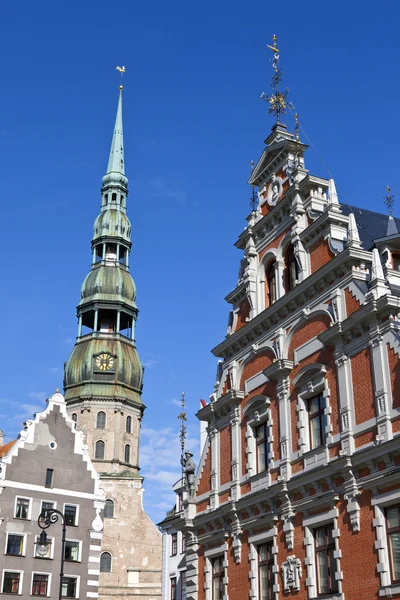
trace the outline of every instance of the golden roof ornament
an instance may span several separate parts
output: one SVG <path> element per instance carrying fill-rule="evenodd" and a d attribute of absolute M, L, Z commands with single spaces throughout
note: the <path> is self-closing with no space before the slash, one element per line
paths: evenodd
<path fill-rule="evenodd" d="M 120 72 L 121 76 L 121 82 L 119 88 L 121 91 L 123 88 L 123 84 L 122 86 L 123 80 L 123 76 L 126 71 L 126 70 L 125 66 L 116 66 L 116 70 Z"/>
<path fill-rule="evenodd" d="M 289 92 L 287 88 L 281 91 L 278 86 L 281 82 L 283 73 L 279 65 L 279 61 L 280 55 L 279 50 L 277 47 L 277 37 L 274 33 L 273 40 L 273 46 L 267 44 L 267 47 L 273 52 L 272 65 L 274 73 L 273 73 L 271 86 L 274 91 L 271 95 L 267 95 L 263 92 L 260 97 L 269 105 L 268 112 L 274 114 L 277 118 L 277 122 L 280 122 L 280 116 L 286 113 L 286 110 L 290 107 L 286 101 L 286 98 Z"/>

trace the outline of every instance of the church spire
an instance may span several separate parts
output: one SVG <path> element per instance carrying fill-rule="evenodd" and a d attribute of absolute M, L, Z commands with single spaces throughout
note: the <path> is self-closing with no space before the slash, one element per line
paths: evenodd
<path fill-rule="evenodd" d="M 118 173 L 123 175 L 125 174 L 124 167 L 124 155 L 123 132 L 122 109 L 122 97 L 123 87 L 121 84 L 120 89 L 119 98 L 115 123 L 108 164 L 107 173 Z"/>

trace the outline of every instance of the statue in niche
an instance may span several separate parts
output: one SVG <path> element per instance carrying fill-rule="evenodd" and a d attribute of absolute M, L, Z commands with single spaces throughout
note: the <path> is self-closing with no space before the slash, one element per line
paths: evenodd
<path fill-rule="evenodd" d="M 194 498 L 195 490 L 195 464 L 192 458 L 193 454 L 187 450 L 184 455 L 181 459 L 181 463 L 183 468 L 185 478 L 186 486 L 188 493 L 189 498 Z"/>
<path fill-rule="evenodd" d="M 282 572 L 283 584 L 285 593 L 291 590 L 296 591 L 300 589 L 300 581 L 302 574 L 302 568 L 300 559 L 297 558 L 293 555 L 288 557 L 286 561 L 282 563 L 282 567 L 281 568 Z"/>

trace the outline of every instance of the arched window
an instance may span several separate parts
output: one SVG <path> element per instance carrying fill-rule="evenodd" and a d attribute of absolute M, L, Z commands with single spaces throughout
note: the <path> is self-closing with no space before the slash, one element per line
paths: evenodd
<path fill-rule="evenodd" d="M 110 499 L 106 499 L 105 503 L 104 512 L 104 518 L 113 518 L 114 516 L 114 502 Z"/>
<path fill-rule="evenodd" d="M 124 461 L 127 463 L 131 462 L 130 461 L 130 446 L 128 443 L 126 446 L 125 444 L 124 455 Z"/>
<path fill-rule="evenodd" d="M 286 282 L 286 291 L 289 291 L 294 288 L 298 279 L 299 272 L 298 271 L 298 264 L 295 255 L 293 246 L 290 247 L 286 255 L 286 278 L 285 276 Z"/>
<path fill-rule="evenodd" d="M 96 442 L 95 447 L 95 459 L 104 459 L 105 455 L 105 445 L 104 441 L 100 440 Z"/>
<path fill-rule="evenodd" d="M 71 417 L 74 422 L 77 423 L 77 413 L 72 413 Z"/>
<path fill-rule="evenodd" d="M 127 416 L 126 421 L 126 431 L 127 433 L 131 433 L 132 429 L 132 418 L 131 416 Z"/>
<path fill-rule="evenodd" d="M 104 552 L 101 554 L 100 563 L 100 572 L 111 572 L 112 562 L 112 558 L 110 553 L 108 552 Z"/>
<path fill-rule="evenodd" d="M 106 423 L 106 413 L 103 411 L 101 411 L 97 413 L 96 424 L 96 428 L 101 429 L 105 429 Z"/>
<path fill-rule="evenodd" d="M 276 263 L 275 262 L 271 262 L 266 271 L 266 278 L 267 288 L 266 293 L 267 307 L 272 305 L 276 300 L 276 272 L 275 267 Z"/>

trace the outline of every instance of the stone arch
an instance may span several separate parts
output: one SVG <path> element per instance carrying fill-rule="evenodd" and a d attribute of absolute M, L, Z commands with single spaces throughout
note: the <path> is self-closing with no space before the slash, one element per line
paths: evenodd
<path fill-rule="evenodd" d="M 266 346 L 259 349 L 254 353 L 251 354 L 240 366 L 238 379 L 240 382 L 240 389 L 243 390 L 245 381 L 269 366 L 276 358 L 276 354 L 272 346 Z"/>
<path fill-rule="evenodd" d="M 287 337 L 285 343 L 284 353 L 290 361 L 294 359 L 294 350 L 305 343 L 329 328 L 332 321 L 330 314 L 326 311 L 321 310 L 313 313 L 311 315 L 306 315 L 306 320 L 303 316 L 292 328 L 287 334 Z"/>

